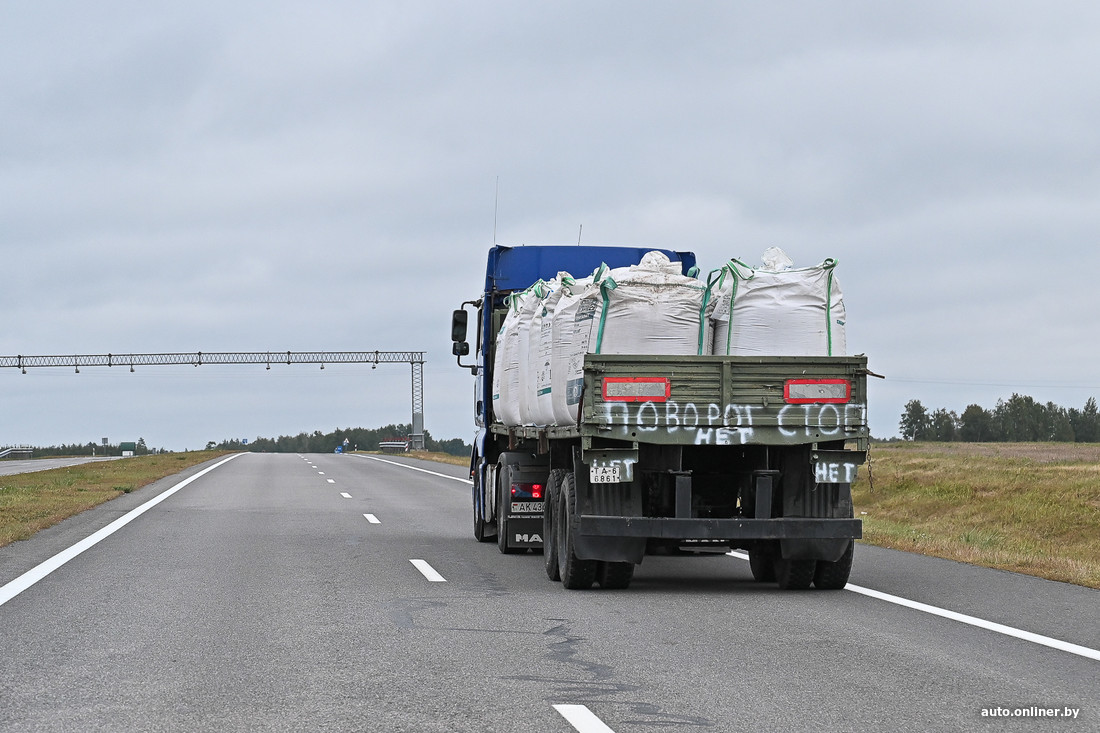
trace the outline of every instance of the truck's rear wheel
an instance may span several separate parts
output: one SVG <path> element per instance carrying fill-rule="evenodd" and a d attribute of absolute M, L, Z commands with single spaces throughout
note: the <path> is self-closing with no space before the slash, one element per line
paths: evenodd
<path fill-rule="evenodd" d="M 559 574 L 563 586 L 569 589 L 588 589 L 595 582 L 596 562 L 591 560 L 582 560 L 577 557 L 574 550 L 574 519 L 577 514 L 575 479 L 573 472 L 567 472 L 563 479 L 558 504 L 558 521 L 555 534 L 555 541 L 557 545 Z"/>
<path fill-rule="evenodd" d="M 771 551 L 764 549 L 755 550 L 749 550 L 749 563 L 751 572 L 755 581 L 760 582 L 775 582 L 776 578 L 774 561 L 774 557 Z"/>
<path fill-rule="evenodd" d="M 503 554 L 515 554 L 522 550 L 508 546 L 508 513 L 511 502 L 512 470 L 511 464 L 498 464 L 496 493 L 497 499 L 497 542 L 499 551 Z"/>
<path fill-rule="evenodd" d="M 844 588 L 848 581 L 853 563 L 854 547 L 854 541 L 850 541 L 848 547 L 840 559 L 834 562 L 817 561 L 813 581 L 814 585 L 819 589 L 836 590 Z"/>
<path fill-rule="evenodd" d="M 485 475 L 493 476 L 492 466 L 485 468 L 484 473 L 476 472 L 474 476 L 473 497 L 473 533 L 476 540 L 483 543 L 492 541 L 494 537 L 493 530 L 494 523 L 483 518 L 481 509 L 478 500 L 479 495 L 483 502 L 489 500 L 484 490 Z"/>
<path fill-rule="evenodd" d="M 556 530 L 559 520 L 557 513 L 559 496 L 563 479 L 567 472 L 562 469 L 553 469 L 549 475 L 547 491 L 544 499 L 543 520 L 544 562 L 546 573 L 549 579 L 556 582 L 561 580 L 558 559 Z"/>
<path fill-rule="evenodd" d="M 482 520 L 475 506 L 474 513 L 474 537 L 479 542 L 487 542 L 492 541 L 493 537 L 488 531 L 489 523 Z"/>
<path fill-rule="evenodd" d="M 595 581 L 604 589 L 625 589 L 629 587 L 634 573 L 635 567 L 634 563 L 626 562 L 599 562 Z"/>
<path fill-rule="evenodd" d="M 813 580 L 817 562 L 813 560 L 787 560 L 777 557 L 774 562 L 775 579 L 781 589 L 799 590 L 809 588 Z"/>

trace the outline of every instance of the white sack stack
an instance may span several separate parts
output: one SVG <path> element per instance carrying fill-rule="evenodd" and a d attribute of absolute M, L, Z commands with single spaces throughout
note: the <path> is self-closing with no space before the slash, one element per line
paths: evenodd
<path fill-rule="evenodd" d="M 761 267 L 754 269 L 735 259 L 731 260 L 722 268 L 711 273 L 710 317 L 713 328 L 713 353 L 721 355 L 810 356 L 846 355 L 844 302 L 840 286 L 834 274 L 836 260 L 828 259 L 814 267 L 795 268 L 791 259 L 780 248 L 772 247 L 764 252 Z"/>

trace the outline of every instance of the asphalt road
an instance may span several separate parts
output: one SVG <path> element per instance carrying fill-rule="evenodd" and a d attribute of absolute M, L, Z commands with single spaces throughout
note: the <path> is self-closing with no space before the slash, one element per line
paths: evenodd
<path fill-rule="evenodd" d="M 752 581 L 747 562 L 737 557 L 647 557 L 629 590 L 570 592 L 545 579 L 541 555 L 504 555 L 472 539 L 464 469 L 387 457 L 385 462 L 355 456 L 246 454 L 203 474 L 18 594 L 9 582 L 199 472 L 199 467 L 123 497 L 0 551 L 0 730 L 7 731 L 575 731 L 784 731 L 941 730 L 1100 731 L 1100 659 L 1100 592 L 1082 588 L 865 546 L 857 548 L 852 584 L 1076 645 L 1067 651 L 851 591 L 784 592 Z M 1060 717 L 1004 717 L 1043 711 Z"/>
<path fill-rule="evenodd" d="M 24 460 L 6 460 L 0 461 L 0 475 L 11 475 L 41 471 L 93 462 L 99 462 L 120 459 L 116 456 L 100 457 L 47 458 Z"/>

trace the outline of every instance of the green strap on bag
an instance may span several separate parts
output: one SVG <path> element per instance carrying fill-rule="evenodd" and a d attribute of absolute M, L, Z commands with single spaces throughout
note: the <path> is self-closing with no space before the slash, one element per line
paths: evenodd
<path fill-rule="evenodd" d="M 617 288 L 617 283 L 609 276 L 601 280 L 599 284 L 602 297 L 602 305 L 596 345 L 594 353 L 600 355 L 608 310 L 610 303 L 610 295 L 611 291 Z"/>
<path fill-rule="evenodd" d="M 725 355 L 729 355 L 731 345 L 733 329 L 733 314 L 739 279 L 747 281 L 755 278 L 756 273 L 754 269 L 738 259 L 734 258 L 729 260 L 720 270 L 716 271 L 720 273 L 716 284 L 720 292 L 727 275 L 733 278 L 731 285 L 731 292 L 729 298 L 729 311 L 727 315 L 727 335 L 725 349 Z"/>
<path fill-rule="evenodd" d="M 834 269 L 839 262 L 833 258 L 828 258 L 822 263 L 821 267 L 827 271 L 826 304 L 826 324 L 827 346 L 827 356 L 833 356 L 832 335 L 832 321 L 831 312 L 832 308 L 831 295 L 833 281 Z"/>

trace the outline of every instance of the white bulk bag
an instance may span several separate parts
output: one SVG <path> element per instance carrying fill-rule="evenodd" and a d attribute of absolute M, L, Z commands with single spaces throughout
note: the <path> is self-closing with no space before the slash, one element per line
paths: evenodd
<path fill-rule="evenodd" d="M 813 267 L 797 268 L 782 250 L 772 247 L 764 253 L 762 266 L 755 269 L 736 259 L 731 260 L 719 270 L 712 272 L 708 280 L 711 291 L 708 307 L 713 328 L 713 353 L 750 356 L 821 356 L 846 354 L 845 311 L 841 288 L 834 274 L 836 260 L 828 259 Z"/>
<path fill-rule="evenodd" d="M 532 402 L 533 408 L 529 417 L 530 424 L 542 426 L 554 424 L 555 420 L 553 407 L 554 389 L 553 377 L 555 341 L 553 327 L 553 319 L 554 313 L 564 295 L 571 293 L 576 284 L 573 278 L 567 272 L 559 272 L 556 278 L 548 283 L 549 294 L 542 300 L 542 307 L 535 315 L 531 328 L 530 356 L 533 361 L 530 367 L 533 377 L 528 386 L 533 390 Z"/>
<path fill-rule="evenodd" d="M 545 283 L 540 280 L 524 291 L 511 293 L 507 299 L 509 309 L 496 339 L 492 394 L 494 415 L 505 425 L 516 426 L 523 424 L 522 406 L 529 376 L 529 365 L 528 352 L 531 316 L 545 292 Z"/>
<path fill-rule="evenodd" d="M 603 298 L 599 328 L 593 353 L 614 354 L 693 355 L 706 353 L 710 347 L 706 342 L 706 321 L 703 310 L 706 287 L 697 279 L 683 275 L 680 262 L 673 262 L 662 252 L 652 251 L 645 254 L 639 264 L 613 270 L 600 284 Z"/>
<path fill-rule="evenodd" d="M 577 423 L 579 402 L 583 381 L 583 356 L 590 351 L 590 347 L 599 319 L 602 302 L 598 283 L 606 276 L 608 268 L 602 264 L 592 276 L 578 280 L 561 290 L 558 301 L 551 315 L 552 358 L 551 363 L 551 398 L 553 425 L 573 425 Z"/>

